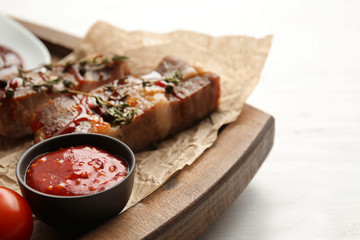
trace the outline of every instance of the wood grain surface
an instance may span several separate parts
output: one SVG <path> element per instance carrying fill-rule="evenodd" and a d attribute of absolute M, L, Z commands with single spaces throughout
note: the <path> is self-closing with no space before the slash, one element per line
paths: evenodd
<path fill-rule="evenodd" d="M 101 226 L 86 232 L 65 232 L 59 229 L 55 229 L 39 221 L 35 225 L 32 239 L 61 239 L 65 238 L 100 239 L 146 239 L 193 239 L 200 235 L 224 210 L 228 208 L 244 189 L 254 176 L 272 148 L 275 131 L 274 117 L 246 104 L 241 114 L 236 121 L 222 128 L 214 145 L 203 153 L 192 165 L 186 167 L 171 178 L 168 182 L 142 201 Z M 18 21 L 42 39 L 52 54 L 54 61 L 67 55 L 80 40 L 76 37 L 34 24 L 19 20 Z"/>
<path fill-rule="evenodd" d="M 206 151 L 194 164 L 185 168 L 162 187 L 147 198 L 101 227 L 84 236 L 83 239 L 111 239 L 120 236 L 124 239 L 192 239 L 198 236 L 237 198 L 254 176 L 265 159 L 272 146 L 274 137 L 274 119 L 267 114 L 250 106 L 246 105 L 243 112 L 235 122 L 225 127 L 212 147 Z"/>

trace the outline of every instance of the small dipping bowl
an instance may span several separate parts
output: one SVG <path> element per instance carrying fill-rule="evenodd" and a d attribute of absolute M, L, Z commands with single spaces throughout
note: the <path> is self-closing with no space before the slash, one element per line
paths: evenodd
<path fill-rule="evenodd" d="M 25 152 L 18 161 L 16 169 L 16 174 L 22 194 L 30 206 L 34 215 L 44 222 L 57 227 L 76 227 L 76 228 L 93 226 L 97 225 L 114 216 L 123 210 L 129 200 L 132 190 L 134 179 L 135 158 L 134 154 L 128 146 L 115 138 L 104 135 L 88 133 L 71 133 L 50 138 L 34 145 Z M 25 179 L 26 172 L 30 164 L 37 156 L 58 150 L 61 148 L 67 148 L 80 145 L 87 145 L 99 148 L 111 154 L 121 158 L 128 164 L 128 174 L 122 181 L 107 189 L 93 194 L 76 196 L 61 196 L 48 194 L 35 190 L 27 185 Z"/>

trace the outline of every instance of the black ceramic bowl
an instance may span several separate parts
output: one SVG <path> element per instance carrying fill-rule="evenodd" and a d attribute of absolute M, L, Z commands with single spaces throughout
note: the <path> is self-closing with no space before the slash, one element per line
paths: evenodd
<path fill-rule="evenodd" d="M 29 204 L 35 216 L 36 216 L 44 222 L 54 226 L 71 227 L 84 227 L 99 224 L 109 218 L 119 213 L 126 205 L 130 197 L 132 190 L 134 178 L 135 156 L 128 146 L 116 139 L 108 136 L 97 134 L 80 134 L 72 133 L 51 138 L 34 145 L 25 152 L 21 157 L 18 162 L 16 170 L 16 174 L 22 194 Z M 33 189 L 25 184 L 25 173 L 31 161 L 37 156 L 60 149 L 80 145 L 89 145 L 97 147 L 123 159 L 129 164 L 129 172 L 123 181 L 103 191 L 91 195 L 71 196 L 61 196 L 46 194 Z"/>

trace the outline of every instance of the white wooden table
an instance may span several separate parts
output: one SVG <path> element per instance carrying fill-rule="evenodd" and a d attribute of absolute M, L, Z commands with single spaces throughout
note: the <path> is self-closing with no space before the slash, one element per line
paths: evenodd
<path fill-rule="evenodd" d="M 273 115 L 276 120 L 276 130 L 275 145 L 261 169 L 247 188 L 226 212 L 199 238 L 202 239 L 360 239 L 360 50 L 360 1 L 321 1 L 317 0 L 275 1 L 258 0 L 254 1 L 226 1 L 130 1 L 102 0 L 73 1 L 67 0 L 58 1 L 34 0 L 30 1 L 13 0 L 1 2 L 0 12 L 60 30 L 81 37 L 96 20 L 104 20 L 127 30 L 139 29 L 162 32 L 180 29 L 193 30 L 215 35 L 226 35 L 231 34 L 261 37 L 270 34 L 274 34 L 273 45 L 259 84 L 247 102 L 252 105 Z"/>

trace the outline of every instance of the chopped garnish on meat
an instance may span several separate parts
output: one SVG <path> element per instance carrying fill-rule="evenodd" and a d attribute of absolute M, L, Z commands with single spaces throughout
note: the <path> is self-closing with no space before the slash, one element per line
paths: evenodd
<path fill-rule="evenodd" d="M 138 77 L 129 75 L 125 78 L 115 80 L 88 93 L 68 89 L 67 94 L 54 99 L 44 106 L 39 112 L 33 124 L 36 142 L 53 136 L 71 132 L 87 132 L 100 133 L 116 137 L 126 143 L 135 151 L 139 151 L 151 146 L 155 142 L 190 127 L 195 123 L 203 119 L 217 109 L 220 92 L 219 76 L 213 73 L 202 71 L 175 57 L 165 57 L 154 71 L 146 75 Z"/>
<path fill-rule="evenodd" d="M 57 96 L 66 89 L 88 92 L 105 84 L 116 79 L 121 79 L 130 74 L 128 66 L 124 61 L 127 57 L 97 54 L 86 58 L 76 62 L 68 62 L 64 64 L 51 64 L 44 65 L 36 69 L 28 70 L 19 69 L 17 74 L 10 75 L 0 81 L 0 135 L 12 138 L 22 137 L 32 133 L 30 124 L 34 114 L 40 107 L 44 103 Z"/>

